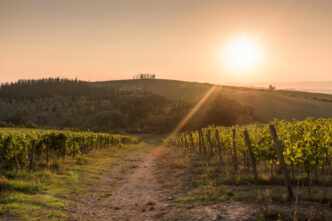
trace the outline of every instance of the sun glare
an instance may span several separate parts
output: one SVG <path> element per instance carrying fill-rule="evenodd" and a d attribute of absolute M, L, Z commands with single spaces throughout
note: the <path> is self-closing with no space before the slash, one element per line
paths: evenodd
<path fill-rule="evenodd" d="M 251 71 L 256 68 L 260 61 L 261 57 L 261 51 L 259 45 L 254 41 L 244 36 L 244 37 L 235 40 L 231 42 L 227 48 L 226 52 L 226 56 L 227 64 L 231 70 L 245 72 Z"/>

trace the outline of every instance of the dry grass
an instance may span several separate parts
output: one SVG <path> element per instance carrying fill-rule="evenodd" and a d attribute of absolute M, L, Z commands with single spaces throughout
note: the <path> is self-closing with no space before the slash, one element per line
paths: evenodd
<path fill-rule="evenodd" d="M 220 164 L 217 158 L 212 158 L 170 147 L 163 147 L 159 151 L 158 167 L 163 168 L 168 167 L 171 174 L 179 173 L 182 174 L 181 181 L 176 180 L 177 183 L 181 182 L 182 193 L 174 200 L 180 204 L 208 204 L 229 201 L 240 201 L 246 203 L 258 205 L 255 213 L 260 220 L 292 220 L 294 217 L 294 210 L 295 202 L 288 201 L 287 191 L 283 184 L 283 179 L 276 166 L 274 169 L 272 178 L 270 174 L 270 168 L 267 172 L 264 165 L 258 165 L 259 179 L 254 181 L 250 169 L 248 173 L 247 167 L 240 165 L 238 173 L 234 174 L 231 156 L 226 156 L 226 164 Z M 304 182 L 299 181 L 298 193 L 295 180 L 294 193 L 297 193 L 298 200 L 297 211 L 297 220 L 307 220 L 315 214 L 313 220 L 330 220 L 332 216 L 331 210 L 332 206 L 332 187 L 325 184 L 319 183 L 313 186 L 311 195 L 309 196 Z"/>
<path fill-rule="evenodd" d="M 50 170 L 44 169 L 44 170 L 32 172 L 28 171 L 1 171 L 0 182 L 0 220 L 5 220 L 9 218 L 23 220 L 42 220 L 46 219 L 55 220 L 65 220 L 70 213 L 70 206 L 72 195 L 85 193 L 90 190 L 100 177 L 108 173 L 114 167 L 121 165 L 121 169 L 115 174 L 119 179 L 133 166 L 138 153 L 147 148 L 141 145 L 125 145 L 127 146 L 115 147 L 100 151 L 95 152 L 93 151 L 86 155 L 74 159 L 70 157 L 66 158 L 65 161 L 53 162 Z M 100 198 L 106 197 L 109 193 L 104 193 Z"/>

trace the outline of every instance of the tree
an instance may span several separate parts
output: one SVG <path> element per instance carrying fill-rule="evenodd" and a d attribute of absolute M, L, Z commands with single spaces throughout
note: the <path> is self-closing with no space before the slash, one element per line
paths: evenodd
<path fill-rule="evenodd" d="M 268 89 L 271 93 L 272 92 L 277 88 L 272 85 L 269 85 Z"/>

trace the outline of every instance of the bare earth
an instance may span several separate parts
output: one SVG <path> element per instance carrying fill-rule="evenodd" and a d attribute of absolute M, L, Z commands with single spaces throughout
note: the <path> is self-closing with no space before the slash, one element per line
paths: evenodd
<path fill-rule="evenodd" d="M 230 202 L 220 203 L 213 205 L 202 205 L 198 206 L 188 205 L 178 205 L 173 201 L 178 193 L 176 190 L 165 188 L 164 182 L 167 182 L 168 176 L 172 176 L 175 174 L 165 174 L 157 168 L 155 160 L 154 150 L 141 154 L 135 168 L 133 168 L 123 179 L 118 180 L 116 175 L 120 167 L 113 168 L 110 174 L 104 177 L 96 183 L 91 192 L 82 196 L 78 196 L 73 200 L 76 204 L 73 210 L 72 220 L 168 220 L 256 220 L 250 215 L 251 205 L 238 202 Z M 114 188 L 115 181 L 117 181 L 116 187 Z"/>

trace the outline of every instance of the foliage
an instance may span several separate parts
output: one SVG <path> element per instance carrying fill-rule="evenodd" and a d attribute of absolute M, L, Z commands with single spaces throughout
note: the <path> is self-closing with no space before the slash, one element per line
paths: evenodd
<path fill-rule="evenodd" d="M 72 128 L 70 129 L 88 130 L 115 133 L 127 132 L 128 133 L 160 133 L 172 131 L 177 125 L 192 109 L 200 98 L 191 101 L 175 100 L 171 100 L 163 96 L 149 92 L 136 89 L 117 89 L 106 86 L 97 86 L 93 83 L 75 80 L 57 79 L 42 79 L 40 80 L 21 80 L 17 82 L 9 84 L 2 84 L 0 87 L 0 127 L 54 128 L 61 129 Z M 202 107 L 191 120 L 187 125 L 186 129 L 194 129 L 206 126 L 213 122 L 227 126 L 242 122 L 246 119 L 245 123 L 251 122 L 255 119 L 254 114 L 251 108 L 218 93 L 213 96 L 205 102 Z"/>
<path fill-rule="evenodd" d="M 32 169 L 35 164 L 43 158 L 48 161 L 51 156 L 55 156 L 58 158 L 62 157 L 63 159 L 67 154 L 74 157 L 80 154 L 87 153 L 93 149 L 101 148 L 105 148 L 109 145 L 113 145 L 133 143 L 136 143 L 140 140 L 136 137 L 121 135 L 116 135 L 103 133 L 81 132 L 76 132 L 56 130 L 23 129 L 2 128 L 0 130 L 0 160 L 1 158 L 0 167 L 2 169 L 10 169 L 14 167 L 18 169 L 28 168 Z"/>
<path fill-rule="evenodd" d="M 294 121 L 277 120 L 276 119 L 270 123 L 275 125 L 280 143 L 283 149 L 283 154 L 287 164 L 299 168 L 304 172 L 309 173 L 310 171 L 330 164 L 330 154 L 332 150 L 332 119 L 318 119 L 308 118 L 303 121 L 292 120 Z M 218 130 L 220 143 L 223 150 L 232 152 L 232 129 L 236 129 L 236 150 L 244 155 L 248 152 L 248 148 L 244 140 L 243 131 L 247 130 L 249 134 L 253 155 L 256 161 L 278 162 L 278 157 L 268 124 L 262 124 L 256 123 L 243 126 L 226 127 L 220 126 L 211 126 L 202 129 L 204 143 L 208 143 L 210 137 L 213 146 L 217 147 L 217 139 L 215 130 Z M 185 135 L 189 146 L 199 147 L 199 135 L 198 131 L 191 132 L 193 139 L 192 144 L 187 133 L 183 133 L 173 137 L 169 137 L 166 142 L 173 145 L 185 147 Z"/>

